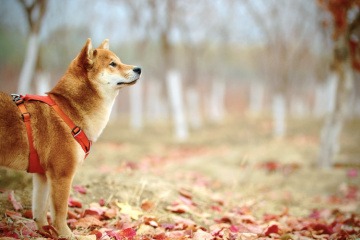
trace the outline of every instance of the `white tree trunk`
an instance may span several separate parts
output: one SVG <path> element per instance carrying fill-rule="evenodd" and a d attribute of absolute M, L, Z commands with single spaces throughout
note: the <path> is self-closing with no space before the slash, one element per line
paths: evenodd
<path fill-rule="evenodd" d="M 175 128 L 175 135 L 176 139 L 181 141 L 186 139 L 188 136 L 188 128 L 186 120 L 185 113 L 183 105 L 183 94 L 180 74 L 178 72 L 174 71 L 170 71 L 167 75 L 167 83 L 168 93 L 170 100 L 172 112 L 173 121 Z"/>
<path fill-rule="evenodd" d="M 142 80 L 135 84 L 135 85 L 130 87 L 129 93 L 130 99 L 130 124 L 131 128 L 137 131 L 141 130 L 143 126 L 143 108 L 142 103 L 143 99 L 142 86 Z"/>
<path fill-rule="evenodd" d="M 286 105 L 285 98 L 283 94 L 275 94 L 273 97 L 272 102 L 272 106 L 273 124 L 273 133 L 274 137 L 279 138 L 281 138 L 285 136 L 286 130 Z"/>
<path fill-rule="evenodd" d="M 50 91 L 50 86 L 49 81 L 50 83 L 50 78 L 51 78 L 49 73 L 47 72 L 42 71 L 38 71 L 35 76 L 36 82 L 36 94 L 43 95 L 47 92 Z"/>
<path fill-rule="evenodd" d="M 350 63 L 343 63 L 344 73 L 343 79 L 337 79 L 336 89 L 336 93 L 332 102 L 333 102 L 331 112 L 328 113 L 325 120 L 325 123 L 321 131 L 320 148 L 319 154 L 318 165 L 323 168 L 329 168 L 333 165 L 336 154 L 340 148 L 339 139 L 345 119 L 347 108 L 349 101 L 349 97 L 352 90 L 352 86 L 353 78 L 352 71 Z"/>
<path fill-rule="evenodd" d="M 198 91 L 197 91 L 194 89 L 190 89 L 186 91 L 187 109 L 187 115 L 189 119 L 190 126 L 194 129 L 198 129 L 201 127 L 202 123 L 200 109 L 200 99 Z"/>
<path fill-rule="evenodd" d="M 214 80 L 212 86 L 212 90 L 209 104 L 210 104 L 209 108 L 210 120 L 214 121 L 215 122 L 220 122 L 224 119 L 225 113 L 225 92 L 226 88 L 225 83 L 226 82 Z"/>
<path fill-rule="evenodd" d="M 39 53 L 39 35 L 35 33 L 30 33 L 27 45 L 26 56 L 25 54 L 23 65 L 20 74 L 18 86 L 18 93 L 21 94 L 25 94 L 30 92 L 31 86 L 31 81 L 34 75 L 36 65 L 36 61 Z"/>
<path fill-rule="evenodd" d="M 326 95 L 324 100 L 325 104 L 325 114 L 327 114 L 333 112 L 335 107 L 336 97 L 338 85 L 338 79 L 336 75 L 335 74 L 331 74 L 329 77 L 326 88 Z"/>
<path fill-rule="evenodd" d="M 305 101 L 304 102 L 304 98 L 293 95 L 291 98 L 290 113 L 291 111 L 292 116 L 296 117 L 297 118 L 303 118 L 308 116 L 309 114 L 309 110 L 307 105 Z"/>
<path fill-rule="evenodd" d="M 163 98 L 161 93 L 162 87 L 159 81 L 149 81 L 147 82 L 146 107 L 146 116 L 147 120 L 153 122 L 161 120 L 168 118 L 168 113 L 167 109 L 168 107 L 165 102 L 166 102 Z"/>
<path fill-rule="evenodd" d="M 315 96 L 314 113 L 315 117 L 320 118 L 333 111 L 334 106 L 335 102 L 334 101 L 336 94 L 336 90 L 338 82 L 336 75 L 332 73 L 329 76 L 326 83 L 319 84 L 316 88 Z"/>
<path fill-rule="evenodd" d="M 250 114 L 257 116 L 258 115 L 263 111 L 263 106 L 265 89 L 263 84 L 255 81 L 256 82 L 252 82 L 250 88 L 250 101 L 249 106 Z"/>

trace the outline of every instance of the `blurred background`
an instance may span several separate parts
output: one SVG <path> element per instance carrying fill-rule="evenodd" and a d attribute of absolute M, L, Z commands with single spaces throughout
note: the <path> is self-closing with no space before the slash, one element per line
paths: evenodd
<path fill-rule="evenodd" d="M 314 120 L 322 127 L 319 133 L 320 152 L 318 166 L 327 167 L 334 165 L 334 157 L 339 148 L 338 140 L 346 121 L 356 121 L 360 116 L 360 81 L 354 67 L 357 59 L 359 8 L 357 1 L 315 0 L 131 0 L 104 0 L 100 1 L 78 0 L 0 0 L 0 91 L 12 93 L 30 93 L 43 94 L 54 86 L 89 37 L 93 40 L 93 46 L 97 46 L 106 38 L 110 39 L 110 48 L 127 64 L 141 66 L 143 70 L 142 80 L 131 88 L 121 90 L 112 114 L 112 120 L 123 119 L 128 127 L 140 133 L 148 124 L 168 124 L 172 126 L 175 140 L 185 141 L 195 132 L 210 123 L 216 125 L 226 124 L 226 119 L 257 119 L 265 116 L 269 118 L 272 137 L 278 139 L 286 137 L 289 119 Z M 359 127 L 353 127 L 353 133 L 359 135 Z"/>

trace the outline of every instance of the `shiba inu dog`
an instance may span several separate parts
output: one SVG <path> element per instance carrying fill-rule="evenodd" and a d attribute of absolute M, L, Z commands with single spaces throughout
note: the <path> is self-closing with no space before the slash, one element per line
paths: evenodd
<path fill-rule="evenodd" d="M 44 225 L 48 225 L 47 214 L 49 207 L 51 213 L 52 223 L 59 235 L 70 239 L 75 237 L 67 225 L 66 221 L 68 210 L 68 202 L 72 181 L 78 165 L 83 162 L 86 153 L 76 139 L 74 134 L 69 127 L 52 107 L 40 101 L 27 101 L 23 103 L 30 117 L 33 142 L 29 141 L 28 130 L 24 123 L 24 116 L 9 94 L 0 92 L 0 166 L 21 170 L 29 170 L 29 164 L 30 144 L 37 151 L 40 168 L 44 171 L 39 173 L 33 173 L 33 193 L 32 204 L 33 216 L 40 231 Z M 109 43 L 106 38 L 98 48 L 94 49 L 89 38 L 79 54 L 70 64 L 66 72 L 54 88 L 47 93 L 48 96 L 75 125 L 85 133 L 90 143 L 96 141 L 107 124 L 115 98 L 119 94 L 119 89 L 125 86 L 134 84 L 140 78 L 141 68 L 135 66 L 123 64 L 117 56 L 109 50 Z"/>

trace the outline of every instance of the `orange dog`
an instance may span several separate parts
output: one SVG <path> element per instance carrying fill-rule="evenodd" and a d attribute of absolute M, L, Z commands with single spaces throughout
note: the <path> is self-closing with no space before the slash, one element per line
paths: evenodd
<path fill-rule="evenodd" d="M 96 141 L 107 124 L 114 101 L 121 87 L 134 84 L 140 77 L 141 71 L 139 67 L 123 64 L 117 56 L 109 50 L 108 40 L 104 40 L 98 48 L 93 49 L 89 38 L 79 54 L 71 63 L 64 75 L 48 95 L 71 120 L 84 131 L 90 141 Z M 73 234 L 67 225 L 66 221 L 68 209 L 68 199 L 73 178 L 78 165 L 82 163 L 86 153 L 72 135 L 69 127 L 49 105 L 36 101 L 32 102 L 25 102 L 26 109 L 31 114 L 31 124 L 34 148 L 36 149 L 44 174 L 38 173 L 33 173 L 33 192 L 32 205 L 33 215 L 39 229 L 48 224 L 47 219 L 48 208 L 50 207 L 52 222 L 61 237 L 74 238 Z M 27 170 L 29 166 L 29 142 L 26 128 L 20 112 L 10 95 L 0 92 L 0 165 L 19 170 Z"/>

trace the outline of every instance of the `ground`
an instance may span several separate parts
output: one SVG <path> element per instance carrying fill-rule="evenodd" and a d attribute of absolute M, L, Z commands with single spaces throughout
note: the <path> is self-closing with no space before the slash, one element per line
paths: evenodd
<path fill-rule="evenodd" d="M 335 168 L 318 170 L 316 162 L 319 149 L 320 120 L 290 120 L 287 136 L 282 139 L 273 139 L 271 132 L 271 121 L 267 117 L 258 118 L 242 116 L 230 118 L 221 124 L 209 123 L 199 130 L 192 130 L 188 141 L 180 143 L 173 138 L 171 127 L 165 124 L 153 124 L 137 132 L 129 129 L 125 121 L 114 121 L 109 124 L 76 175 L 69 205 L 70 205 L 69 223 L 75 232 L 82 234 L 94 234 L 99 239 L 247 239 L 269 238 L 296 239 L 300 236 L 305 239 L 332 237 L 337 240 L 345 236 L 350 239 L 360 238 L 360 196 L 359 192 L 360 182 L 359 170 L 360 166 L 360 121 L 349 121 L 341 138 L 342 148 L 337 157 Z M 0 228 L 0 237 L 6 235 L 12 228 L 20 232 L 18 222 L 27 223 L 32 229 L 32 220 L 27 219 L 26 210 L 31 209 L 31 178 L 27 173 L 0 170 L 0 211 L 1 215 Z M 24 208 L 15 212 L 17 202 Z"/>

